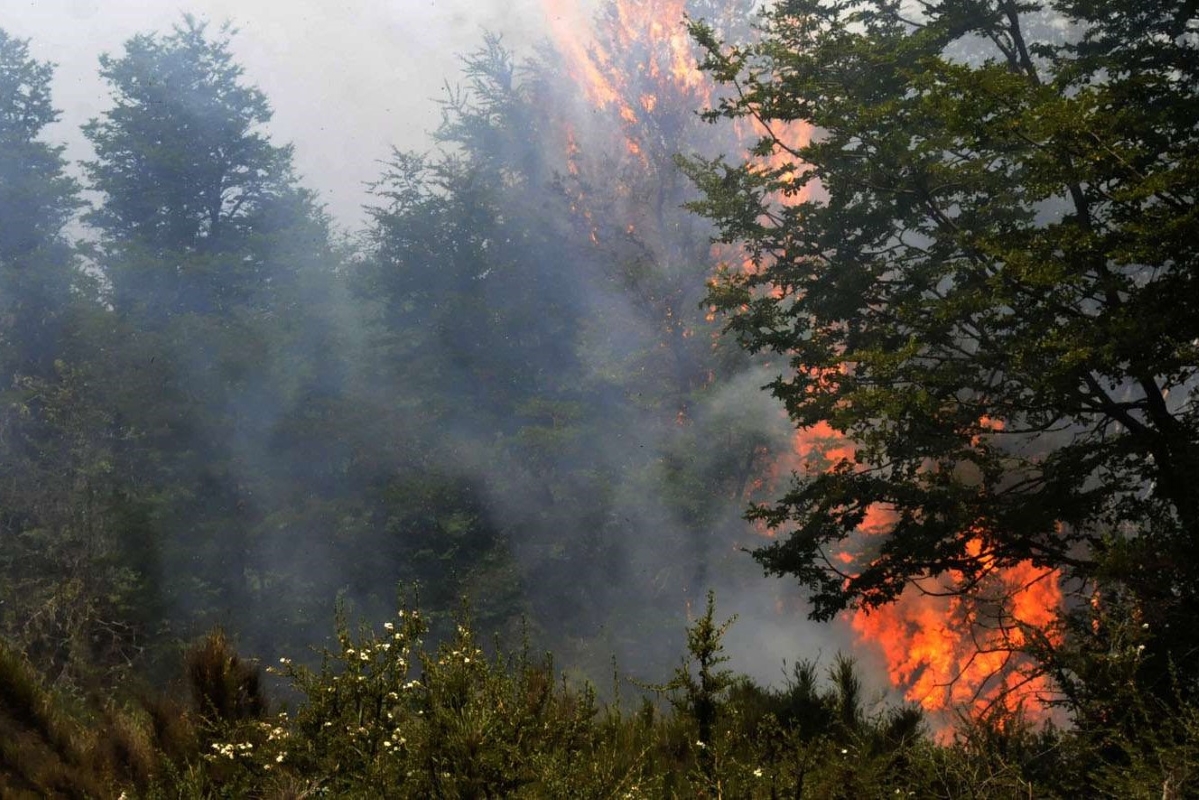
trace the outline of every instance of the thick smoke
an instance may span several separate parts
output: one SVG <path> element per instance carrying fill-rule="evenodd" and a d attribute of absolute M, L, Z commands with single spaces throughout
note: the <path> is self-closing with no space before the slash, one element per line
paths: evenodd
<path fill-rule="evenodd" d="M 528 614 L 536 641 L 560 652 L 563 664 L 601 681 L 613 655 L 624 673 L 660 680 L 682 653 L 686 618 L 715 589 L 720 616 L 739 615 L 728 641 L 734 667 L 768 683 L 783 677 L 782 662 L 845 648 L 841 633 L 806 623 L 803 602 L 785 582 L 766 580 L 746 551 L 762 539 L 741 517 L 748 500 L 767 500 L 788 478 L 776 463 L 792 444 L 787 418 L 762 389 L 781 368 L 742 354 L 700 306 L 714 260 L 708 226 L 681 208 L 694 192 L 673 164 L 674 153 L 736 151 L 736 136 L 698 122 L 699 95 L 662 79 L 629 89 L 657 99 L 631 127 L 616 107 L 596 105 L 543 36 L 538 7 L 522 6 L 516 24 L 504 16 L 513 6 L 388 10 L 380 3 L 346 14 L 314 2 L 290 5 L 286 17 L 253 7 L 195 3 L 195 11 L 239 25 L 233 53 L 272 104 L 271 140 L 295 143 L 293 193 L 253 247 L 262 294 L 180 311 L 159 330 L 125 314 L 122 298 L 110 296 L 117 339 L 138 379 L 107 394 L 118 408 L 137 409 L 123 457 L 138 464 L 132 480 L 151 487 L 147 516 L 163 542 L 156 583 L 173 613 L 240 631 L 247 649 L 272 658 L 327 635 L 333 598 L 341 593 L 368 617 L 388 609 L 398 580 L 423 580 L 425 600 L 444 610 L 464 591 L 485 623 L 514 636 L 519 615 Z M 169 30 L 179 19 L 123 14 L 119 5 L 43 5 L 16 18 L 15 33 L 34 37 L 37 52 L 61 61 L 56 102 L 68 110 L 55 134 L 76 158 L 93 158 L 76 133 L 81 121 L 107 113 L 95 81 L 94 55 L 61 40 L 86 25 L 97 48 L 118 55 L 131 32 Z M 150 279 L 132 279 L 126 252 L 124 286 L 152 309 L 166 310 Z M 607 68 L 635 76 L 642 53 L 633 47 Z M 299 186 L 316 187 L 332 219 Z M 388 143 L 400 153 L 385 165 Z M 361 185 L 380 181 L 368 199 Z"/>

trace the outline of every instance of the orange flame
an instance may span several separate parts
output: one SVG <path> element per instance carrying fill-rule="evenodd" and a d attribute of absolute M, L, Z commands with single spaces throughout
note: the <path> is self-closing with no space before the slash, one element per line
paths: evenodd
<path fill-rule="evenodd" d="M 590 30 L 590 23 L 581 14 L 577 3 L 566 0 L 544 0 L 547 21 L 554 39 L 561 53 L 568 61 L 577 82 L 583 86 L 593 104 L 604 107 L 621 104 L 620 96 L 591 56 L 588 42 L 578 36 L 579 32 Z"/>
<path fill-rule="evenodd" d="M 982 529 L 967 533 L 966 554 L 980 565 L 983 578 L 967 591 L 957 591 L 965 576 L 953 570 L 938 580 L 926 579 L 908 587 L 895 603 L 868 611 L 858 610 L 850 614 L 849 623 L 864 645 L 877 650 L 884 659 L 890 681 L 910 700 L 949 724 L 953 712 L 964 710 L 980 715 L 999 710 L 1010 712 L 1020 709 L 1031 720 L 1048 718 L 1047 701 L 1054 693 L 1049 678 L 1037 671 L 1025 652 L 1034 642 L 1032 632 L 1052 643 L 1060 641 L 1055 625 L 1063 599 L 1057 572 L 1022 561 L 1010 566 L 998 566 Z M 807 468 L 829 468 L 854 458 L 853 445 L 824 422 L 796 434 L 794 454 Z M 890 533 L 896 517 L 890 508 L 876 504 L 868 508 L 858 532 L 866 538 Z M 832 554 L 831 563 L 849 577 L 860 560 L 849 548 Z M 978 424 L 983 431 L 1002 431 L 1003 421 L 984 418 Z"/>
<path fill-rule="evenodd" d="M 662 104 L 664 94 L 676 98 L 682 93 L 687 95 L 688 112 L 706 103 L 710 96 L 710 82 L 698 68 L 691 40 L 684 26 L 686 0 L 620 0 L 609 6 L 598 21 L 604 32 L 603 42 L 595 35 L 595 27 L 582 17 L 578 4 L 561 0 L 543 0 L 545 15 L 553 38 L 571 76 L 583 90 L 593 107 L 613 110 L 625 129 L 627 153 L 648 165 L 641 126 Z M 626 66 L 631 59 L 637 63 L 631 68 Z"/>
<path fill-rule="evenodd" d="M 1032 643 L 1028 633 L 1034 629 L 1053 638 L 1053 625 L 1063 600 L 1055 571 L 1037 568 L 1027 561 L 991 572 L 978 593 L 959 595 L 939 593 L 951 588 L 955 576 L 931 586 L 909 587 L 894 604 L 871 611 L 856 611 L 851 617 L 851 626 L 863 639 L 882 651 L 892 684 L 903 689 L 905 698 L 932 712 L 950 712 L 964 708 L 982 714 L 1000 708 L 1010 712 L 1020 707 L 1033 720 L 1046 717 L 1046 700 L 1053 695 L 1048 677 L 1033 670 L 1030 661 L 1021 654 Z M 979 548 L 979 539 L 972 539 L 969 546 Z"/>

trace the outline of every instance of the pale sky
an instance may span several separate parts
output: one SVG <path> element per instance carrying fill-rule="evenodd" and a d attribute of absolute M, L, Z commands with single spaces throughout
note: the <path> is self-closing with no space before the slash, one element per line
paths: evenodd
<path fill-rule="evenodd" d="M 362 182 L 376 179 L 393 144 L 404 149 L 423 149 L 439 118 L 435 101 L 446 79 L 457 80 L 458 55 L 481 44 L 483 29 L 500 32 L 509 46 L 522 53 L 548 35 L 541 0 L 135 0 L 0 0 L 0 26 L 16 37 L 29 38 L 33 57 L 58 63 L 53 91 L 55 104 L 63 113 L 61 122 L 48 130 L 48 138 L 68 145 L 68 157 L 75 161 L 92 155 L 78 127 L 107 108 L 107 87 L 96 75 L 100 53 L 120 54 L 124 42 L 136 32 L 167 31 L 187 11 L 217 24 L 229 19 L 239 31 L 232 46 L 247 80 L 264 91 L 276 112 L 270 131 L 275 143 L 295 143 L 297 167 L 306 186 L 317 191 L 342 225 L 357 226 L 366 197 Z M 580 0 L 580 4 L 591 8 L 594 0 Z"/>

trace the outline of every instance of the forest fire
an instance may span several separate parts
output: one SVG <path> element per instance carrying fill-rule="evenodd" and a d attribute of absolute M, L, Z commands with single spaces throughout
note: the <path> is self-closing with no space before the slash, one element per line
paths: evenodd
<path fill-rule="evenodd" d="M 1063 601 L 1056 573 L 1022 562 L 1012 566 L 996 566 L 981 532 L 968 540 L 967 551 L 983 565 L 984 577 L 961 595 L 949 590 L 959 576 L 950 574 L 909 587 L 896 603 L 871 611 L 855 611 L 848 620 L 863 646 L 881 652 L 891 683 L 928 712 L 984 714 L 992 710 L 1021 708 L 1028 717 L 1043 717 L 1050 687 L 1045 677 L 1031 673 L 1020 651 L 1030 644 L 1030 631 L 1046 636 Z M 662 117 L 668 114 L 678 119 L 713 101 L 715 89 L 696 65 L 696 55 L 683 23 L 690 6 L 683 0 L 620 0 L 606 7 L 592 27 L 573 3 L 544 0 L 547 19 L 567 70 L 593 109 L 609 112 L 630 157 L 657 170 L 685 145 Z M 822 470 L 853 459 L 854 446 L 826 422 L 795 434 L 792 452 L 777 459 L 766 474 L 747 484 L 747 495 L 764 496 L 781 488 L 787 475 Z M 794 170 L 792 150 L 806 142 L 811 130 L 798 122 L 770 130 L 757 120 L 733 127 L 731 142 L 747 151 L 766 135 L 784 142 L 771 156 L 757 158 L 764 170 L 778 170 L 776 203 L 799 203 L 811 196 L 808 187 L 790 192 L 788 170 Z M 894 518 L 886 508 L 871 507 L 859 532 L 863 538 L 887 533 Z M 740 270 L 755 270 L 760 264 L 718 245 L 711 250 L 715 261 L 735 263 Z M 577 176 L 580 146 L 572 130 L 568 136 L 568 171 Z M 839 568 L 852 571 L 856 556 L 848 551 L 829 555 Z M 1000 430 L 1000 423 L 983 420 L 984 430 Z M 594 242 L 596 229 L 586 211 Z"/>
<path fill-rule="evenodd" d="M 980 717 L 996 711 L 1021 711 L 1027 719 L 1042 720 L 1047 714 L 1046 702 L 1053 690 L 1046 677 L 1032 669 L 1021 651 L 1034 644 L 1033 631 L 1052 639 L 1053 622 L 1063 600 L 1056 573 L 1022 562 L 1012 567 L 992 569 L 969 593 L 957 594 L 952 589 L 958 575 L 908 588 L 896 603 L 873 611 L 856 611 L 851 618 L 852 628 L 866 641 L 878 645 L 884 657 L 891 682 L 903 690 L 906 699 L 931 712 L 972 712 Z M 986 563 L 981 537 L 969 540 L 967 548 Z"/>
<path fill-rule="evenodd" d="M 580 38 L 579 34 L 593 29 L 587 20 L 581 19 L 577 4 L 554 0 L 545 0 L 546 16 L 560 51 L 567 59 L 574 78 L 584 89 L 590 101 L 597 106 L 618 108 L 621 119 L 632 124 L 639 118 L 638 109 L 652 114 L 660 100 L 653 87 L 669 87 L 675 92 L 707 94 L 708 84 L 704 75 L 697 69 L 691 42 L 683 25 L 686 8 L 686 0 L 621 0 L 610 7 L 608 25 L 613 39 L 603 48 L 590 38 Z M 616 53 L 644 53 L 635 75 L 622 73 Z"/>
<path fill-rule="evenodd" d="M 1059 642 L 1053 625 L 1064 602 L 1057 572 L 1023 561 L 1008 567 L 996 565 L 984 531 L 971 531 L 964 550 L 981 565 L 981 574 L 964 592 L 955 588 L 964 585 L 963 576 L 953 571 L 939 579 L 930 578 L 908 587 L 896 602 L 873 610 L 854 610 L 849 623 L 862 642 L 877 648 L 884 658 L 890 682 L 904 693 L 904 698 L 949 721 L 954 713 L 967 712 L 978 715 L 1019 710 L 1028 720 L 1046 719 L 1052 687 L 1046 676 L 1031 669 L 1031 661 L 1022 654 L 1039 637 L 1051 645 Z M 854 446 L 825 422 L 796 433 L 792 471 L 809 473 L 854 460 Z M 864 540 L 889 533 L 896 517 L 890 509 L 876 504 L 867 509 L 859 531 Z M 845 548 L 829 556 L 849 576 L 860 556 Z M 992 431 L 1003 430 L 1002 421 L 983 418 L 979 427 Z"/>

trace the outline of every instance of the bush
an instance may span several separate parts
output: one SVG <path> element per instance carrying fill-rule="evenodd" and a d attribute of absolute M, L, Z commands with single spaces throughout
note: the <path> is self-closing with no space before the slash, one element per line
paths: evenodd
<path fill-rule="evenodd" d="M 1013 714 L 960 722 L 949 742 L 931 738 L 916 708 L 867 704 L 853 660 L 838 656 L 823 675 L 815 662 L 799 661 L 785 686 L 767 689 L 724 669 L 723 635 L 731 621 L 717 624 L 713 597 L 688 632 L 688 653 L 670 681 L 650 688 L 631 713 L 622 708 L 618 678 L 614 702 L 601 705 L 590 686 L 574 686 L 556 676 L 552 658 L 483 648 L 464 615 L 436 647 L 426 644 L 430 629 L 420 611 L 403 608 L 381 625 L 350 628 L 342 612 L 337 614 L 336 643 L 308 667 L 285 658 L 269 670 L 286 682 L 295 707 L 269 714 L 258 666 L 241 658 L 219 630 L 202 639 L 184 658 L 192 705 L 166 694 L 87 702 L 48 688 L 27 660 L 11 648 L 0 646 L 0 797 L 187 798 L 416 797 L 725 798 L 927 798 L 1178 797 L 1194 794 L 1199 760 L 1199 710 L 1180 697 L 1174 709 L 1142 697 L 1159 720 L 1152 730 L 1035 727 Z"/>

